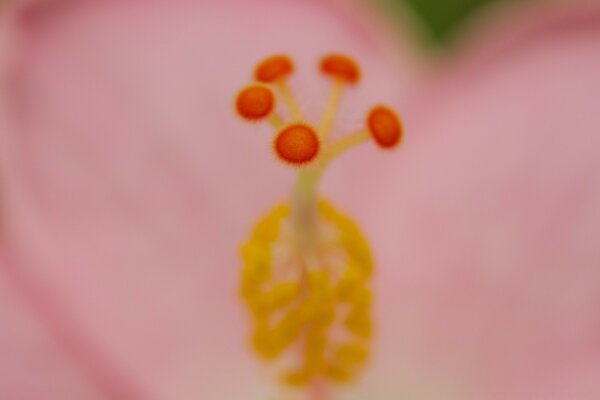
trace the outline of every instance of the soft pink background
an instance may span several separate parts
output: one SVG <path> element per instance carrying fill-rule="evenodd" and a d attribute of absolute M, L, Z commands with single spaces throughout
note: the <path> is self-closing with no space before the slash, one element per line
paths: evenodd
<path fill-rule="evenodd" d="M 315 73 L 318 56 L 330 51 L 350 53 L 362 63 L 365 79 L 360 87 L 348 93 L 336 130 L 341 133 L 358 128 L 369 105 L 385 101 L 400 111 L 406 122 L 406 143 L 398 152 L 383 154 L 367 145 L 337 163 L 324 181 L 324 193 L 359 220 L 371 242 L 380 268 L 376 278 L 378 331 L 375 360 L 362 382 L 342 395 L 349 399 L 497 399 L 592 400 L 600 397 L 600 121 L 600 8 L 568 5 L 555 10 L 516 10 L 481 26 L 461 51 L 432 65 L 414 53 L 405 35 L 385 29 L 383 21 L 338 3 L 313 1 L 57 1 L 15 3 L 3 13 L 1 50 L 0 165 L 3 210 L 0 279 L 0 397 L 13 399 L 264 399 L 274 393 L 273 383 L 247 349 L 247 317 L 236 297 L 239 263 L 236 249 L 257 217 L 286 194 L 294 174 L 269 153 L 270 129 L 241 123 L 232 113 L 232 99 L 260 58 L 277 51 L 291 54 L 300 68 L 291 82 L 309 116 L 316 118 L 326 97 L 327 81 Z"/>

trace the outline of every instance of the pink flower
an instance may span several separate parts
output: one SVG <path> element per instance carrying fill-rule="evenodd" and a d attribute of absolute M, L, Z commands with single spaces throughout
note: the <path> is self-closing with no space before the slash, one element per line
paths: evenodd
<path fill-rule="evenodd" d="M 336 2 L 308 1 L 76 1 L 17 2 L 4 9 L 1 40 L 0 159 L 2 222 L 0 273 L 0 397 L 12 399 L 266 399 L 275 389 L 247 347 L 247 317 L 237 297 L 240 264 L 237 249 L 255 218 L 288 193 L 292 173 L 267 153 L 268 138 L 262 128 L 250 129 L 232 115 L 232 100 L 258 59 L 280 51 L 295 57 L 299 69 L 292 82 L 308 115 L 318 115 L 328 86 L 313 71 L 319 56 L 330 51 L 352 54 L 362 65 L 365 77 L 361 86 L 347 94 L 337 129 L 343 131 L 361 124 L 366 110 L 375 102 L 390 102 L 406 119 L 406 142 L 399 152 L 384 155 L 368 146 L 346 156 L 326 175 L 324 193 L 360 221 L 378 260 L 376 355 L 363 380 L 340 398 L 574 399 L 589 400 L 600 397 L 600 269 L 599 77 L 600 8 L 571 5 L 557 12 L 539 9 L 518 21 L 509 17 L 477 31 L 478 41 L 463 46 L 463 53 L 433 69 L 385 29 L 381 21 Z"/>

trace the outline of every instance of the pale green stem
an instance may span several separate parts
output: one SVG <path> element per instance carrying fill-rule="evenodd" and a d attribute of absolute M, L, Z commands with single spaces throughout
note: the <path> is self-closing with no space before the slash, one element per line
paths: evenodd
<path fill-rule="evenodd" d="M 367 131 L 360 131 L 345 137 L 335 142 L 329 144 L 326 149 L 312 165 L 307 167 L 303 167 L 298 173 L 292 196 L 292 215 L 294 227 L 299 244 L 303 247 L 310 244 L 310 240 L 315 237 L 315 231 L 317 215 L 317 188 L 324 171 L 333 159 L 359 144 L 369 140 L 370 136 Z"/>
<path fill-rule="evenodd" d="M 313 244 L 312 242 L 315 238 L 317 218 L 317 189 L 322 175 L 323 169 L 317 161 L 314 166 L 306 167 L 299 172 L 297 177 L 292 196 L 292 219 L 297 242 L 300 249 L 305 249 Z"/>
<path fill-rule="evenodd" d="M 332 85 L 331 91 L 329 96 L 329 100 L 326 105 L 319 127 L 319 130 L 322 140 L 326 141 L 328 137 L 333 125 L 340 102 L 342 97 L 344 85 L 344 81 L 339 78 L 334 78 Z"/>

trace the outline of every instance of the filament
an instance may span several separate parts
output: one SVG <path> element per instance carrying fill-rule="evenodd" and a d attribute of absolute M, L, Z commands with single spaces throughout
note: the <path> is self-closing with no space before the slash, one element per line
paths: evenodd
<path fill-rule="evenodd" d="M 275 84 L 283 100 L 287 107 L 290 112 L 293 119 L 298 121 L 303 119 L 303 115 L 299 106 L 290 88 L 284 78 L 280 78 L 275 81 Z"/>
<path fill-rule="evenodd" d="M 281 116 L 274 112 L 272 112 L 268 117 L 268 121 L 275 130 L 280 130 L 285 124 L 284 120 L 281 117 Z"/>
<path fill-rule="evenodd" d="M 325 141 L 329 134 L 333 125 L 339 106 L 343 92 L 343 89 L 345 85 L 345 81 L 337 76 L 333 80 L 329 98 L 327 103 L 319 126 L 319 130 L 322 140 Z"/>

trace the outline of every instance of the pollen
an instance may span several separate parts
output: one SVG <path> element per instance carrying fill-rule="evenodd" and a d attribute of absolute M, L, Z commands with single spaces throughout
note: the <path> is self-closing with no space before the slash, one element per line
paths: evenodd
<path fill-rule="evenodd" d="M 278 156 L 283 160 L 289 163 L 299 165 L 305 164 L 315 159 L 319 151 L 320 142 L 314 129 L 307 125 L 303 124 L 295 124 L 287 127 L 280 131 L 277 135 L 274 142 L 274 148 Z"/>
<path fill-rule="evenodd" d="M 371 110 L 367 119 L 367 123 L 369 131 L 378 145 L 384 148 L 393 148 L 401 141 L 403 133 L 403 127 L 400 120 L 394 111 L 384 106 L 377 106 Z"/>
<path fill-rule="evenodd" d="M 266 86 L 257 84 L 252 84 L 241 90 L 238 95 L 236 101 L 236 108 L 239 115 L 248 120 L 260 120 L 267 117 L 273 111 L 275 104 L 275 97 L 271 89 Z"/>
<path fill-rule="evenodd" d="M 293 72 L 294 68 L 292 60 L 288 57 L 284 55 L 274 55 L 263 60 L 255 69 L 255 79 L 260 82 L 269 83 L 273 82 L 279 79 L 285 78 Z"/>
<path fill-rule="evenodd" d="M 326 56 L 321 60 L 320 69 L 323 74 L 336 78 L 339 78 L 347 83 L 354 84 L 358 82 L 360 78 L 360 69 L 356 62 L 351 58 L 344 55 L 335 54 Z"/>
<path fill-rule="evenodd" d="M 319 261 L 317 268 L 302 272 L 304 261 L 302 257 L 292 253 L 282 259 L 280 250 L 293 245 L 291 237 L 285 233 L 292 217 L 290 208 L 285 205 L 277 206 L 257 223 L 250 238 L 241 249 L 244 262 L 241 292 L 243 300 L 251 310 L 254 322 L 254 329 L 251 341 L 253 348 L 262 359 L 271 362 L 285 358 L 292 354 L 300 355 L 295 364 L 280 367 L 280 381 L 291 386 L 303 386 L 318 378 L 340 383 L 351 381 L 356 378 L 369 359 L 369 341 L 372 331 L 370 312 L 370 296 L 369 279 L 372 267 L 372 261 L 366 241 L 350 218 L 325 201 L 320 201 L 318 205 L 318 241 L 322 241 L 317 257 Z M 333 232 L 342 240 L 331 243 L 324 232 Z"/>

